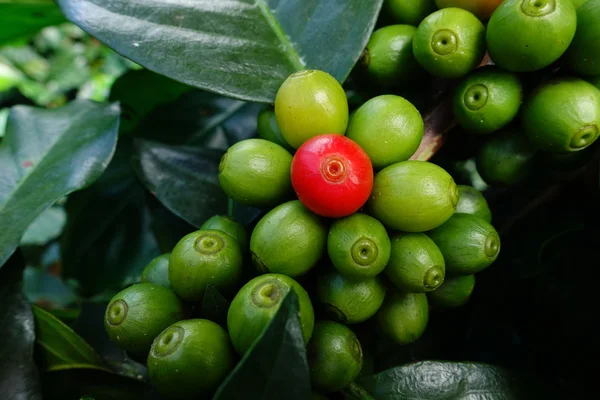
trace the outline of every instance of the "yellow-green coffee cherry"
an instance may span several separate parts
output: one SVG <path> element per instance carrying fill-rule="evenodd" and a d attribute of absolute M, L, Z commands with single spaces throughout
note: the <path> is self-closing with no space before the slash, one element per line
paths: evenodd
<path fill-rule="evenodd" d="M 546 152 L 557 153 L 579 151 L 591 145 L 600 136 L 600 90 L 590 83 L 577 78 L 563 78 L 543 85 L 537 89 L 523 107 L 522 119 L 525 132 L 532 143 L 538 148 Z"/>
<path fill-rule="evenodd" d="M 290 177 L 290 170 L 292 159 L 292 155 L 282 147 L 272 142 L 261 139 L 246 139 L 231 146 L 223 156 L 219 165 L 219 181 L 222 188 L 228 196 L 242 204 L 264 208 L 275 206 L 290 198 L 293 193 Z"/>
<path fill-rule="evenodd" d="M 296 277 L 304 274 L 314 267 L 325 251 L 327 242 L 327 229 L 319 217 L 304 207 L 300 201 L 294 200 L 283 204 L 273 209 L 262 217 L 252 232 L 250 244 L 250 248 L 254 265 L 261 273 L 271 272 Z"/>
<path fill-rule="evenodd" d="M 386 275 L 396 287 L 406 292 L 415 293 L 429 292 L 438 288 L 444 282 L 445 274 L 445 263 L 443 255 L 437 246 L 428 236 L 423 233 L 398 233 L 391 237 L 392 248 L 390 260 L 384 271 Z"/>
<path fill-rule="evenodd" d="M 365 279 L 374 277 L 383 271 L 389 260 L 391 248 L 390 239 L 384 226 L 376 219 L 365 214 L 355 213 L 347 217 L 336 220 L 331 226 L 327 241 L 328 255 L 334 266 L 341 274 L 349 278 L 358 279 Z"/>
<path fill-rule="evenodd" d="M 277 123 L 273 106 L 265 105 L 258 114 L 257 121 L 257 131 L 259 138 L 273 142 L 281 146 L 291 153 L 295 150 L 285 141 L 277 124 Z"/>
<path fill-rule="evenodd" d="M 414 84 L 414 81 L 425 75 L 423 69 L 415 58 L 412 49 L 412 44 L 414 36 L 416 32 L 416 27 L 409 25 L 390 25 L 378 29 L 373 33 L 361 58 L 361 63 L 370 81 L 377 85 L 385 87 L 394 86 L 403 86 Z"/>
<path fill-rule="evenodd" d="M 368 319 L 375 314 L 383 302 L 385 297 L 386 290 L 380 278 L 378 277 L 356 280 L 345 277 L 336 270 L 331 270 L 320 275 L 317 282 L 318 299 L 324 309 L 328 314 L 331 319 L 346 324 L 353 324 L 362 322 Z"/>
<path fill-rule="evenodd" d="M 153 259 L 144 269 L 141 276 L 141 281 L 145 283 L 154 283 L 162 286 L 168 289 L 172 289 L 170 283 L 168 276 L 168 269 L 170 257 L 171 253 L 165 253 Z"/>
<path fill-rule="evenodd" d="M 147 354 L 155 337 L 164 329 L 185 317 L 184 306 L 175 294 L 170 290 L 157 284 L 149 283 L 139 283 L 131 286 L 121 291 L 112 298 L 106 309 L 104 320 L 104 325 L 110 339 L 123 349 L 136 355 L 144 358 Z"/>
<path fill-rule="evenodd" d="M 275 110 L 276 120 L 283 137 L 291 147 L 297 148 L 307 140 L 320 134 L 344 134 L 346 130 L 348 121 L 348 103 L 345 92 L 339 82 L 326 72 L 315 70 L 305 70 L 290 75 L 278 90 L 275 101 Z"/>
<path fill-rule="evenodd" d="M 485 269 L 495 261 L 499 254 L 501 245 L 500 238 L 494 227 L 480 218 L 469 214 L 455 214 L 442 225 L 427 234 L 435 242 L 443 255 L 446 263 L 446 270 L 449 276 L 467 275 L 476 273 Z"/>
<path fill-rule="evenodd" d="M 519 110 L 522 99 L 522 88 L 519 78 L 513 73 L 494 67 L 484 67 L 476 70 L 465 78 L 459 85 L 455 91 L 453 99 L 453 113 L 459 125 L 469 132 L 480 134 L 489 134 L 505 126 L 515 118 Z"/>
<path fill-rule="evenodd" d="M 230 292 L 236 289 L 240 283 L 242 271 L 242 252 L 236 240 L 225 232 L 214 230 L 200 230 L 186 235 L 177 243 L 172 252 L 169 264 L 169 279 L 173 289 L 178 296 L 189 302 L 197 302 L 202 300 L 207 286 L 210 285 L 223 292 Z"/>
<path fill-rule="evenodd" d="M 497 7 L 503 0 L 435 0 L 435 4 L 440 8 L 455 7 L 461 8 L 471 12 L 483 21 L 488 20 L 494 11 Z"/>
<path fill-rule="evenodd" d="M 437 309 L 443 309 L 459 307 L 467 303 L 473 291 L 475 284 L 475 275 L 469 275 L 459 276 L 447 279 L 441 286 L 434 291 L 427 293 L 427 296 L 430 304 Z"/>
<path fill-rule="evenodd" d="M 391 19 L 397 23 L 406 24 L 417 26 L 425 17 L 436 10 L 436 5 L 434 0 L 384 0 L 384 7 L 382 13 L 391 17 Z"/>
<path fill-rule="evenodd" d="M 464 76 L 478 65 L 483 58 L 485 51 L 485 28 L 479 19 L 469 12 L 458 8 L 444 8 L 433 13 L 426 17 L 418 27 L 413 42 L 413 50 L 416 60 L 432 75 L 448 78 L 459 78 Z"/>
<path fill-rule="evenodd" d="M 577 11 L 577 28 L 574 38 L 565 55 L 569 65 L 572 70 L 581 75 L 590 76 L 600 74 L 600 40 L 598 40 L 600 33 L 600 1 L 592 0 L 581 6 Z"/>
<path fill-rule="evenodd" d="M 237 352 L 242 356 L 248 350 L 272 320 L 287 294 L 293 290 L 298 297 L 300 323 L 304 340 L 307 344 L 312 335 L 314 326 L 314 310 L 308 294 L 297 281 L 287 276 L 279 274 L 264 274 L 251 280 L 243 286 L 234 298 L 228 311 L 227 321 L 228 329 L 233 345 Z"/>
<path fill-rule="evenodd" d="M 476 158 L 477 169 L 482 178 L 487 184 L 501 186 L 507 186 L 515 184 L 525 179 L 531 172 L 535 161 L 536 151 L 527 138 L 522 132 L 517 131 L 515 132 L 508 131 L 493 135 L 487 139 L 479 149 Z"/>
<path fill-rule="evenodd" d="M 549 65 L 561 57 L 573 39 L 577 25 L 576 10 L 571 0 L 504 0 L 492 15 L 487 26 L 486 36 L 487 50 L 495 64 L 504 69 L 515 72 L 536 71 Z"/>
<path fill-rule="evenodd" d="M 200 228 L 200 230 L 219 230 L 233 237 L 237 242 L 242 252 L 248 251 L 248 235 L 243 225 L 232 217 L 225 215 L 215 215 L 203 223 Z"/>
<path fill-rule="evenodd" d="M 389 295 L 375 317 L 379 329 L 397 344 L 404 345 L 411 343 L 419 339 L 424 333 L 428 323 L 429 314 L 427 296 L 425 293 L 405 293 L 394 289 Z"/>
<path fill-rule="evenodd" d="M 314 333 L 307 347 L 307 356 L 312 386 L 317 390 L 326 393 L 339 391 L 354 381 L 358 376 L 361 370 L 363 362 L 363 354 L 361 345 L 357 337 L 347 326 L 331 321 L 320 321 L 315 324 Z"/>
<path fill-rule="evenodd" d="M 147 362 L 150 382 L 161 394 L 170 399 L 179 399 L 200 398 L 212 394 L 222 382 L 235 365 L 235 355 L 227 332 L 217 324 L 205 319 L 190 319 L 175 323 L 166 329 L 155 339 L 149 354 Z"/>
<path fill-rule="evenodd" d="M 424 161 L 403 161 L 389 166 L 378 172 L 375 176 L 373 189 L 368 205 L 371 214 L 390 228 L 408 232 L 423 232 L 434 228 L 445 222 L 454 212 L 459 199 L 458 189 L 452 177 L 442 168 L 432 163 Z"/>
<path fill-rule="evenodd" d="M 381 95 L 367 101 L 355 113 L 348 128 L 347 136 L 359 144 L 368 155 L 375 169 L 379 170 L 397 162 L 408 160 L 418 148 L 423 137 L 424 129 L 424 122 L 419 112 L 410 102 L 399 96 L 393 95 Z"/>

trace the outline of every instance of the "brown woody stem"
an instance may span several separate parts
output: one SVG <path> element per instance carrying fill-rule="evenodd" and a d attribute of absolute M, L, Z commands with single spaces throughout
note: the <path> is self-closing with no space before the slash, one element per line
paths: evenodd
<path fill-rule="evenodd" d="M 415 160 L 426 161 L 432 158 L 442 146 L 446 139 L 447 134 L 456 124 L 452 114 L 452 94 L 449 93 L 428 113 L 424 116 L 424 135 L 419 147 L 410 159 Z M 487 52 L 479 66 L 480 67 L 493 64 L 492 63 Z"/>

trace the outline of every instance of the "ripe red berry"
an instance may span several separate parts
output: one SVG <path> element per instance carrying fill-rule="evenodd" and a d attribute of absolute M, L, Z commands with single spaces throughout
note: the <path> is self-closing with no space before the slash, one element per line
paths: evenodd
<path fill-rule="evenodd" d="M 360 209 L 369 198 L 373 184 L 373 171 L 371 162 L 365 151 L 355 142 L 345 136 L 334 134 L 327 134 L 313 137 L 300 146 L 293 157 L 291 168 L 291 177 L 292 185 L 300 201 L 308 208 L 316 214 L 327 217 L 342 217 L 350 215 Z"/>

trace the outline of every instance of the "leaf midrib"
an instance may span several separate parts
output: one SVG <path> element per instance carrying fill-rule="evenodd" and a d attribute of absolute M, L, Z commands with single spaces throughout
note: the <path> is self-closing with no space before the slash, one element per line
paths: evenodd
<path fill-rule="evenodd" d="M 283 29 L 272 13 L 265 0 L 256 0 L 256 4 L 274 33 L 281 43 L 283 43 L 285 49 L 285 53 L 295 70 L 298 71 L 305 69 L 305 65 Z"/>

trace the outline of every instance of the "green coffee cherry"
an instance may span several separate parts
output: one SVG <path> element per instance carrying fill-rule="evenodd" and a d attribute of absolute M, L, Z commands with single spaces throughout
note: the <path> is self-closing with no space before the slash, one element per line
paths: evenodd
<path fill-rule="evenodd" d="M 485 53 L 485 28 L 479 19 L 469 12 L 458 8 L 444 8 L 433 13 L 426 17 L 418 27 L 413 42 L 413 51 L 416 59 L 427 71 L 433 75 L 446 78 L 459 78 L 464 76 L 480 63 Z"/>
<path fill-rule="evenodd" d="M 391 248 L 389 237 L 384 226 L 376 219 L 365 214 L 355 213 L 347 217 L 338 219 L 331 225 L 327 242 L 328 255 L 334 266 L 341 274 L 349 278 L 358 279 L 364 279 L 371 278 L 379 274 L 385 267 L 389 260 Z"/>
<path fill-rule="evenodd" d="M 262 333 L 274 317 L 286 295 L 292 290 L 297 294 L 299 303 L 299 316 L 304 340 L 307 344 L 312 335 L 314 326 L 314 310 L 308 294 L 297 281 L 287 276 L 279 274 L 265 274 L 252 279 L 242 287 L 233 300 L 228 311 L 227 321 L 228 329 L 234 347 L 240 356 L 244 354 Z"/>
<path fill-rule="evenodd" d="M 219 181 L 222 188 L 228 196 L 242 204 L 264 208 L 268 208 L 281 203 L 292 196 L 293 191 L 290 178 L 290 171 L 292 159 L 292 155 L 282 147 L 269 141 L 261 139 L 248 139 L 237 143 L 230 147 L 223 156 L 219 165 Z"/>
<path fill-rule="evenodd" d="M 600 42 L 598 39 L 600 36 L 600 1 L 596 0 L 592 0 L 578 7 L 577 14 L 577 28 L 574 38 L 565 55 L 567 61 L 570 68 L 578 74 L 590 76 L 600 74 Z"/>
<path fill-rule="evenodd" d="M 425 331 L 428 321 L 429 315 L 427 297 L 426 293 L 404 293 L 396 290 L 390 293 L 376 316 L 377 325 L 380 330 L 396 343 L 400 345 L 405 345 L 413 342 L 419 339 Z"/>
<path fill-rule="evenodd" d="M 412 50 L 412 44 L 414 36 L 416 32 L 416 27 L 409 25 L 391 25 L 378 29 L 373 32 L 361 59 L 363 66 L 370 81 L 380 86 L 403 86 L 411 84 L 419 77 L 424 75 L 424 70 L 416 60 Z"/>
<path fill-rule="evenodd" d="M 335 133 L 344 135 L 348 121 L 348 103 L 345 92 L 339 82 L 326 72 L 315 70 L 305 70 L 290 75 L 284 82 L 278 90 L 275 101 L 275 110 L 276 120 L 283 137 L 291 147 L 297 148 L 307 140 L 320 134 L 328 134 Z"/>
<path fill-rule="evenodd" d="M 571 0 L 576 9 L 579 9 L 582 5 L 586 4 L 589 0 Z"/>
<path fill-rule="evenodd" d="M 502 128 L 515 118 L 519 110 L 522 99 L 522 87 L 519 79 L 515 74 L 493 67 L 484 67 L 476 70 L 465 78 L 456 89 L 453 99 L 453 114 L 460 126 L 470 132 L 480 134 L 487 134 Z"/>
<path fill-rule="evenodd" d="M 277 123 L 273 106 L 265 105 L 258 114 L 257 121 L 257 131 L 259 138 L 270 141 L 281 146 L 291 153 L 295 150 L 285 141 L 277 124 Z"/>
<path fill-rule="evenodd" d="M 362 348 L 357 337 L 347 326 L 331 321 L 320 321 L 315 324 L 314 333 L 307 347 L 307 356 L 312 386 L 316 390 L 326 393 L 339 391 L 354 381 L 358 376 L 362 368 L 363 358 Z"/>
<path fill-rule="evenodd" d="M 436 0 L 435 2 L 438 7 L 439 8 L 456 7 L 464 9 L 472 13 L 482 20 L 486 20 L 489 19 L 493 12 L 497 7 L 503 0 Z"/>
<path fill-rule="evenodd" d="M 145 283 L 152 283 L 157 284 L 171 290 L 171 285 L 168 277 L 168 273 L 169 261 L 171 253 L 165 253 L 153 259 L 144 269 L 141 276 L 141 281 Z"/>
<path fill-rule="evenodd" d="M 275 208 L 262 217 L 254 229 L 251 236 L 250 247 L 253 262 L 257 269 L 263 273 L 268 272 L 279 273 L 294 277 L 302 275 L 314 267 L 325 251 L 327 240 L 327 229 L 318 216 L 311 212 L 297 199 L 283 204 Z"/>
<path fill-rule="evenodd" d="M 481 218 L 490 224 L 493 216 L 485 198 L 481 192 L 471 186 L 465 185 L 458 185 L 459 195 L 459 200 L 455 212 L 458 213 L 471 214 Z"/>
<path fill-rule="evenodd" d="M 384 13 L 390 16 L 396 23 L 407 24 L 416 26 L 427 16 L 436 10 L 435 0 L 385 0 L 384 5 Z"/>
<path fill-rule="evenodd" d="M 446 271 L 449 276 L 467 275 L 479 272 L 485 269 L 495 261 L 499 254 L 501 245 L 499 235 L 492 225 L 478 217 L 468 214 L 456 214 L 439 227 L 429 232 L 428 236 L 434 241 L 442 253 L 446 263 Z"/>
<path fill-rule="evenodd" d="M 526 137 L 520 132 L 505 132 L 489 138 L 479 149 L 476 158 L 477 170 L 486 183 L 493 185 L 506 186 L 515 184 L 526 178 L 530 173 L 534 165 L 536 152 Z"/>
<path fill-rule="evenodd" d="M 488 52 L 495 64 L 504 69 L 516 72 L 536 71 L 549 65 L 561 57 L 573 39 L 577 25 L 577 20 L 575 8 L 570 0 L 504 0 L 492 15 L 487 26 L 486 39 Z"/>
<path fill-rule="evenodd" d="M 214 216 L 205 221 L 200 228 L 200 230 L 219 230 L 233 237 L 237 242 L 243 253 L 248 250 L 248 235 L 243 225 L 237 221 L 232 217 L 225 215 L 214 215 Z"/>
<path fill-rule="evenodd" d="M 579 151 L 590 145 L 598 138 L 600 131 L 600 90 L 588 82 L 577 78 L 564 78 L 544 85 L 537 89 L 529 100 L 525 103 L 522 117 L 524 130 L 532 143 L 541 150 L 555 153 Z"/>
<path fill-rule="evenodd" d="M 187 399 L 204 395 L 210 395 L 218 387 L 235 365 L 235 355 L 226 331 L 214 322 L 204 319 L 190 319 L 175 323 L 166 329 L 155 339 L 149 354 L 147 362 L 150 382 L 165 397 L 175 399 Z"/>
<path fill-rule="evenodd" d="M 386 275 L 396 287 L 406 292 L 413 293 L 417 293 L 428 292 L 436 289 L 444 282 L 445 272 L 445 262 L 441 252 L 436 245 L 428 236 L 423 233 L 398 233 L 391 237 L 392 247 L 390 260 L 384 271 Z"/>
<path fill-rule="evenodd" d="M 381 280 L 377 277 L 360 280 L 354 280 L 345 277 L 336 270 L 331 270 L 320 275 L 317 282 L 317 286 L 318 298 L 324 309 L 333 320 L 346 324 L 353 324 L 365 321 L 375 314 L 383 302 L 385 297 L 386 290 Z"/>
<path fill-rule="evenodd" d="M 169 279 L 175 293 L 185 301 L 196 302 L 202 301 L 207 285 L 211 285 L 223 292 L 232 292 L 240 283 L 242 271 L 242 252 L 236 240 L 224 232 L 215 230 L 199 230 L 184 236 L 176 245 L 172 251 L 169 266 Z"/>
<path fill-rule="evenodd" d="M 383 223 L 391 228 L 407 232 L 423 232 L 435 228 L 447 220 L 454 212 L 459 199 L 458 189 L 452 177 L 443 169 L 435 164 L 424 161 L 404 161 L 392 165 L 378 172 L 375 176 L 373 189 L 368 205 L 371 214 Z"/>
<path fill-rule="evenodd" d="M 131 286 L 121 291 L 112 298 L 106 309 L 104 320 L 104 325 L 110 339 L 125 350 L 142 357 L 146 356 L 154 339 L 159 333 L 172 324 L 184 318 L 185 314 L 183 304 L 172 291 L 156 284 L 150 283 L 139 283 Z"/>
<path fill-rule="evenodd" d="M 375 169 L 382 169 L 394 163 L 407 160 L 412 156 L 419 146 L 423 137 L 424 129 L 423 120 L 418 110 L 409 102 L 400 96 L 392 95 L 381 95 L 367 101 L 357 110 L 348 127 L 347 136 L 361 146 L 369 156 Z"/>
<path fill-rule="evenodd" d="M 447 279 L 439 288 L 434 291 L 427 293 L 427 296 L 430 304 L 437 309 L 443 309 L 460 307 L 468 302 L 475 285 L 475 275 L 471 274 L 472 275 L 459 276 Z"/>

